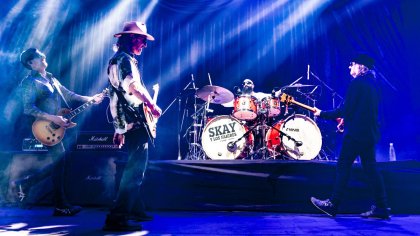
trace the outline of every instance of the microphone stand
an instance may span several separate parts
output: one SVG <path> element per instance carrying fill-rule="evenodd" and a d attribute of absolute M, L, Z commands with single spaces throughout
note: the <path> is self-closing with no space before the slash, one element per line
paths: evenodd
<path fill-rule="evenodd" d="M 287 86 L 291 86 L 295 84 L 300 81 L 303 77 L 302 75 L 301 77 L 300 77 L 289 85 Z"/>
<path fill-rule="evenodd" d="M 311 71 L 310 70 L 310 74 L 314 77 L 325 87 L 331 92 L 332 96 L 332 101 L 333 109 L 337 108 L 336 107 L 335 102 L 335 98 L 336 96 L 342 100 L 344 100 L 343 97 L 338 94 L 337 93 L 336 91 L 329 86 L 323 81 L 315 74 Z"/>
<path fill-rule="evenodd" d="M 177 160 L 181 160 L 182 159 L 180 147 L 181 143 L 181 135 L 180 133 L 182 129 L 183 123 L 185 116 L 185 114 L 183 114 L 182 120 L 182 124 L 180 124 L 181 105 L 182 96 L 181 96 L 186 89 L 191 85 L 193 81 L 190 81 L 182 90 L 172 101 L 166 108 L 162 113 L 162 116 L 178 99 L 178 108 L 177 125 L 178 133 L 177 137 L 178 151 L 178 155 Z"/>

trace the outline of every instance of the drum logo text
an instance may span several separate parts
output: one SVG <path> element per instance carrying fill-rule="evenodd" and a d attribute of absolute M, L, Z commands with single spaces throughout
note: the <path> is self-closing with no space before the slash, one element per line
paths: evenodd
<path fill-rule="evenodd" d="M 297 132 L 299 132 L 299 128 L 286 128 L 286 131 Z"/>
<path fill-rule="evenodd" d="M 231 138 L 236 136 L 236 133 L 234 128 L 236 123 L 234 122 L 231 123 L 218 126 L 209 128 L 209 137 L 211 141 L 215 141 L 223 139 Z"/>

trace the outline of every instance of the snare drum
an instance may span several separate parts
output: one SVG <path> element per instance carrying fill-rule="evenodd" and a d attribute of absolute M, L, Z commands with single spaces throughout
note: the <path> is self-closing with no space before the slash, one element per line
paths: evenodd
<path fill-rule="evenodd" d="M 274 98 L 270 96 L 271 97 L 266 97 L 261 100 L 260 107 L 258 111 L 260 113 L 269 115 L 267 116 L 269 117 L 273 117 L 278 116 L 281 112 L 280 103 L 279 98 Z"/>
<path fill-rule="evenodd" d="M 233 116 L 238 119 L 241 120 L 254 120 L 257 116 L 257 100 L 255 97 L 248 95 L 244 95 L 237 97 L 234 102 L 234 107 Z"/>
<path fill-rule="evenodd" d="M 253 140 L 253 136 L 251 132 L 245 137 L 238 141 L 237 140 L 243 136 L 248 129 L 238 120 L 230 116 L 224 115 L 213 118 L 207 123 L 202 134 L 201 140 L 203 149 L 206 154 L 210 159 L 215 160 L 232 160 L 236 159 L 245 158 L 248 151 L 252 150 Z M 234 142 L 237 141 L 234 148 L 229 151 L 227 147 L 230 142 Z"/>
<path fill-rule="evenodd" d="M 276 123 L 272 128 L 270 128 L 266 135 L 266 144 L 268 148 L 277 152 L 283 152 L 290 157 L 297 160 L 313 160 L 319 153 L 322 146 L 322 136 L 318 127 L 314 121 L 305 115 L 297 114 Z M 280 135 L 278 129 L 295 140 L 290 139 L 285 135 Z M 299 142 L 302 144 L 298 146 L 295 141 Z"/>

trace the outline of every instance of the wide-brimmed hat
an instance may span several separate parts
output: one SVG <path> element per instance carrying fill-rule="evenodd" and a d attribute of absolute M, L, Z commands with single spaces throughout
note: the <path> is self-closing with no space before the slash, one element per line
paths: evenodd
<path fill-rule="evenodd" d="M 116 37 L 120 37 L 124 34 L 137 34 L 146 36 L 147 39 L 153 41 L 154 39 L 155 38 L 151 35 L 147 33 L 147 28 L 145 24 L 145 23 L 134 21 L 130 21 L 132 22 L 128 22 L 124 23 L 123 31 L 118 33 L 113 36 Z"/>
<path fill-rule="evenodd" d="M 21 63 L 28 69 L 32 69 L 30 65 L 27 63 L 31 60 L 38 57 L 43 58 L 47 57 L 42 52 L 35 48 L 29 48 L 21 53 L 20 58 Z"/>
<path fill-rule="evenodd" d="M 369 55 L 365 53 L 360 53 L 358 54 L 352 58 L 352 61 L 356 63 L 361 64 L 369 68 L 370 69 L 372 69 L 375 63 L 375 60 Z"/>

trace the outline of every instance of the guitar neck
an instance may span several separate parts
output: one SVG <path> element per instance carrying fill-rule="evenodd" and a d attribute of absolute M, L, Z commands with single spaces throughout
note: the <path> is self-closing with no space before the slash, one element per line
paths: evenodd
<path fill-rule="evenodd" d="M 85 103 L 73 110 L 69 113 L 66 116 L 67 119 L 71 119 L 79 114 L 89 107 L 93 104 L 94 104 L 95 100 L 93 99 Z"/>
<path fill-rule="evenodd" d="M 290 102 L 296 105 L 298 105 L 298 106 L 308 110 L 312 112 L 315 112 L 316 111 L 315 108 L 312 107 L 302 103 L 298 102 L 294 100 L 291 100 Z"/>
<path fill-rule="evenodd" d="M 83 111 L 87 108 L 91 106 L 91 105 L 95 103 L 95 98 L 92 99 L 85 103 L 75 109 L 71 111 L 67 114 L 66 113 L 65 118 L 70 119 L 71 119 Z M 110 89 L 106 88 L 101 92 L 101 96 L 105 96 L 109 95 L 109 90 Z"/>

